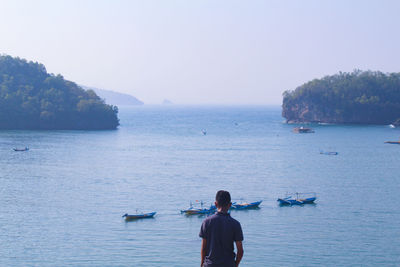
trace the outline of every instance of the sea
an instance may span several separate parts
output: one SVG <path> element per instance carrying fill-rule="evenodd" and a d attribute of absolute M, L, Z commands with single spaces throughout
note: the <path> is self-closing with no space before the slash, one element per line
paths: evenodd
<path fill-rule="evenodd" d="M 400 266 L 400 145 L 384 144 L 389 140 L 399 140 L 400 130 L 381 125 L 309 125 L 316 133 L 297 134 L 292 131 L 296 125 L 285 124 L 279 106 L 146 106 L 120 107 L 119 117 L 121 124 L 117 130 L 103 131 L 0 131 L 0 266 L 200 266 L 200 240 L 198 235 L 204 216 L 188 216 L 181 214 L 180 210 L 202 203 L 206 206 L 212 204 L 218 190 L 228 190 L 235 202 L 263 201 L 259 209 L 231 211 L 231 216 L 241 222 L 244 235 L 244 257 L 240 266 Z M 295 192 L 316 192 L 317 199 L 314 205 L 279 206 L 276 199 Z M 121 217 L 126 213 L 131 214 L 157 211 L 155 218 L 127 222 Z M 26 152 L 15 152 L 12 148 L 30 147 Z M 319 151 L 335 151 L 338 155 L 322 155 Z"/>

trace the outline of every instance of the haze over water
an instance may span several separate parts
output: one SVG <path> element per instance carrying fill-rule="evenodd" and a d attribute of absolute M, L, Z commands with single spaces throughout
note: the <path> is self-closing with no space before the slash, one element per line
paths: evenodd
<path fill-rule="evenodd" d="M 229 190 L 234 200 L 263 201 L 259 210 L 232 211 L 232 216 L 241 222 L 245 237 L 243 266 L 396 266 L 400 260 L 400 210 L 398 206 L 400 146 L 383 144 L 388 140 L 399 140 L 400 130 L 385 126 L 339 125 L 313 125 L 315 134 L 293 134 L 291 125 L 283 124 L 280 107 L 174 106 L 120 107 L 121 126 L 115 131 L 0 131 L 0 266 L 198 266 L 200 262 L 200 240 L 198 234 L 203 217 L 181 215 L 179 211 L 188 207 L 190 201 L 202 200 L 210 204 L 219 188 Z M 280 207 L 275 200 L 286 192 L 318 192 L 317 205 Z M 125 213 L 135 213 L 136 209 L 143 212 L 157 211 L 156 218 L 125 223 L 121 217 Z M 13 152 L 12 147 L 30 146 L 29 152 Z M 337 156 L 320 155 L 319 150 L 339 151 Z M 207 135 L 201 133 L 205 128 Z"/>

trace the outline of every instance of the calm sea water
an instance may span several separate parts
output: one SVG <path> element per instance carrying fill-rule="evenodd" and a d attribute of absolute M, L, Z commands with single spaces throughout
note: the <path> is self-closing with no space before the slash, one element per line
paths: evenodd
<path fill-rule="evenodd" d="M 179 210 L 188 207 L 190 201 L 201 200 L 211 202 L 219 189 L 228 189 L 235 200 L 263 201 L 260 210 L 232 211 L 232 216 L 241 222 L 245 237 L 243 266 L 395 266 L 400 264 L 400 210 L 399 206 L 400 178 L 400 146 L 383 144 L 387 140 L 399 140 L 400 130 L 382 126 L 314 125 L 315 134 L 295 134 L 291 132 L 293 125 L 284 124 L 278 107 L 150 107 L 120 108 L 121 127 L 115 131 L 0 131 L 0 266 L 200 266 L 200 240 L 198 234 L 203 217 L 181 215 Z M 278 207 L 276 198 L 293 191 L 318 193 L 317 205 Z M 124 213 L 134 213 L 137 211 L 157 211 L 156 218 L 126 223 L 121 217 Z M 338 151 L 338 156 L 319 155 L 319 149 Z M 29 152 L 13 152 L 12 147 L 30 146 Z M 201 133 L 202 128 L 207 130 L 207 136 Z"/>

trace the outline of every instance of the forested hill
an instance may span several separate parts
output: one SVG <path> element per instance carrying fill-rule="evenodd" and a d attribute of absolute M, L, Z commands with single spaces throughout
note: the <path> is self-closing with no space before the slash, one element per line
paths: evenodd
<path fill-rule="evenodd" d="M 310 81 L 292 91 L 285 91 L 283 94 L 282 116 L 290 123 L 317 122 L 332 123 L 382 124 L 390 124 L 400 118 L 400 73 L 394 73 L 386 74 L 381 72 L 363 71 L 356 70 L 351 73 L 341 73 Z"/>
<path fill-rule="evenodd" d="M 0 56 L 0 129 L 85 129 L 89 130 L 114 129 L 120 124 L 117 116 L 118 110 L 117 106 L 107 105 L 91 90 L 86 91 L 73 82 L 65 80 L 61 75 L 55 75 L 47 73 L 45 66 L 38 63 L 5 55 Z"/>

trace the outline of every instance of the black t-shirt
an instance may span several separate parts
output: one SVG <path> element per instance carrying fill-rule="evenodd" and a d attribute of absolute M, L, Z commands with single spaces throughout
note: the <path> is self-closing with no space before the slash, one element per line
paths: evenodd
<path fill-rule="evenodd" d="M 219 212 L 205 219 L 202 224 L 200 231 L 199 236 L 207 240 L 206 247 L 206 255 L 204 265 L 208 267 L 221 266 L 228 267 L 235 266 L 234 241 L 243 241 L 243 235 L 240 223 L 234 219 L 227 213 L 221 213 Z"/>

